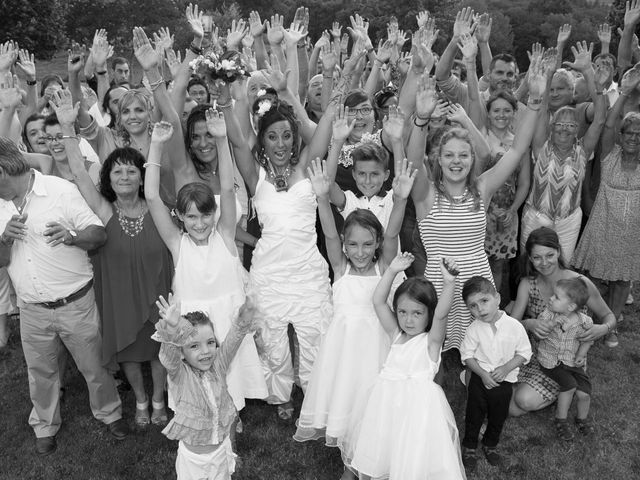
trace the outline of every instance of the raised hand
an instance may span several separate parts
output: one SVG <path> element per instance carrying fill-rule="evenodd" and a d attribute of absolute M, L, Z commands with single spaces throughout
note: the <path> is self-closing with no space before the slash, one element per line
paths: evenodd
<path fill-rule="evenodd" d="M 338 60 L 338 55 L 333 44 L 330 43 L 322 47 L 321 53 L 321 57 L 323 72 L 323 74 L 332 75 L 335 70 Z"/>
<path fill-rule="evenodd" d="M 534 60 L 538 61 L 541 59 L 545 52 L 545 50 L 539 42 L 535 42 L 532 46 L 532 47 L 531 51 L 527 51 L 527 54 L 530 62 L 531 64 Z"/>
<path fill-rule="evenodd" d="M 453 28 L 453 37 L 459 37 L 464 34 L 473 35 L 472 27 L 474 16 L 474 11 L 470 7 L 466 7 L 457 13 Z"/>
<path fill-rule="evenodd" d="M 283 16 L 276 14 L 271 17 L 271 21 L 266 23 L 267 33 L 267 39 L 270 45 L 280 45 L 284 38 Z"/>
<path fill-rule="evenodd" d="M 563 65 L 579 71 L 583 72 L 589 68 L 592 67 L 591 60 L 593 48 L 593 43 L 587 45 L 586 40 L 581 42 L 577 42 L 575 48 L 573 45 L 571 48 L 572 53 L 574 57 L 574 62 L 563 62 Z"/>
<path fill-rule="evenodd" d="M 36 70 L 34 58 L 34 55 L 29 53 L 29 51 L 21 48 L 18 52 L 18 63 L 16 63 L 16 70 L 22 74 L 28 81 L 36 81 Z"/>
<path fill-rule="evenodd" d="M 632 0 L 626 2 L 626 6 L 624 18 L 624 24 L 625 28 L 630 27 L 635 27 L 640 20 L 640 0 Z"/>
<path fill-rule="evenodd" d="M 227 30 L 227 47 L 230 49 L 238 50 L 243 38 L 249 31 L 246 25 L 246 22 L 242 19 L 236 20 L 232 20 L 231 28 Z"/>
<path fill-rule="evenodd" d="M 219 112 L 213 108 L 209 108 L 205 113 L 206 119 L 206 123 L 208 132 L 216 139 L 221 139 L 226 138 L 227 135 L 226 124 L 225 124 L 223 112 Z"/>
<path fill-rule="evenodd" d="M 175 328 L 179 325 L 180 317 L 180 302 L 174 300 L 172 293 L 169 293 L 167 300 L 162 296 L 160 296 L 158 301 L 156 301 L 156 305 L 159 309 L 160 321 L 164 322 L 169 328 Z"/>
<path fill-rule="evenodd" d="M 186 19 L 194 36 L 200 39 L 204 38 L 204 28 L 202 19 L 203 17 L 203 12 L 199 11 L 198 4 L 194 5 L 190 3 L 186 8 L 185 13 Z"/>
<path fill-rule="evenodd" d="M 254 302 L 249 295 L 247 296 L 243 305 L 240 307 L 238 315 L 234 322 L 236 326 L 241 332 L 248 331 L 254 329 L 254 323 L 257 319 L 257 309 Z"/>
<path fill-rule="evenodd" d="M 572 28 L 570 24 L 564 24 L 560 26 L 557 38 L 557 44 L 566 44 L 570 36 Z"/>
<path fill-rule="evenodd" d="M 354 16 L 350 16 L 351 27 L 348 29 L 352 35 L 354 41 L 358 38 L 363 41 L 365 49 L 368 50 L 373 47 L 371 40 L 368 34 L 369 23 L 362 18 L 357 12 Z"/>
<path fill-rule="evenodd" d="M 392 16 L 389 21 L 387 25 L 387 37 L 390 42 L 394 45 L 396 45 L 398 40 L 399 31 L 397 17 Z"/>
<path fill-rule="evenodd" d="M 181 55 L 180 51 L 176 52 L 172 48 L 165 50 L 165 54 L 166 62 L 169 68 L 171 74 L 174 79 L 179 71 L 181 67 Z"/>
<path fill-rule="evenodd" d="M 59 90 L 54 93 L 49 103 L 52 108 L 55 112 L 61 126 L 71 126 L 75 123 L 80 105 L 79 101 L 74 105 L 70 91 L 65 89 L 66 90 Z"/>
<path fill-rule="evenodd" d="M 402 52 L 399 57 L 396 63 L 397 68 L 401 75 L 406 76 L 412 64 L 412 56 L 407 52 Z M 418 64 L 414 64 L 416 70 L 422 62 L 422 58 L 417 59 Z"/>
<path fill-rule="evenodd" d="M 611 29 L 610 25 L 605 23 L 598 26 L 597 33 L 599 39 L 602 44 L 609 44 L 611 41 Z"/>
<path fill-rule="evenodd" d="M 453 283 L 456 277 L 459 273 L 459 268 L 456 262 L 453 258 L 449 257 L 444 257 L 441 262 L 440 267 L 441 272 L 445 283 Z"/>
<path fill-rule="evenodd" d="M 547 77 L 552 76 L 556 70 L 558 53 L 557 48 L 553 47 L 552 48 L 546 49 L 543 54 L 541 59 L 537 59 L 533 58 L 531 64 L 535 63 L 539 61 L 541 64 L 544 72 Z"/>
<path fill-rule="evenodd" d="M 140 27 L 134 27 L 133 32 L 133 47 L 135 56 L 142 68 L 146 71 L 158 66 L 158 56 L 155 50 L 151 44 L 144 30 Z"/>
<path fill-rule="evenodd" d="M 387 63 L 390 59 L 393 51 L 393 47 L 392 43 L 388 40 L 384 40 L 380 39 L 378 46 L 378 49 L 376 55 L 376 59 L 382 63 Z"/>
<path fill-rule="evenodd" d="M 530 99 L 541 99 L 546 91 L 547 83 L 547 72 L 546 72 L 542 61 L 538 61 L 530 65 L 528 73 L 528 79 L 529 95 Z"/>
<path fill-rule="evenodd" d="M 26 98 L 26 93 L 19 88 L 17 76 L 13 76 L 10 72 L 0 72 L 0 108 L 5 109 L 15 109 L 23 103 L 23 98 Z"/>
<path fill-rule="evenodd" d="M 0 72 L 6 72 L 10 70 L 15 61 L 18 56 L 18 52 L 19 48 L 13 41 L 7 41 L 7 42 L 0 44 Z"/>
<path fill-rule="evenodd" d="M 310 165 L 307 169 L 307 173 L 312 185 L 313 190 L 318 198 L 328 198 L 332 183 L 326 173 L 327 169 L 326 165 L 326 161 L 319 158 L 312 160 Z"/>
<path fill-rule="evenodd" d="M 459 36 L 458 46 L 463 56 L 464 61 L 470 62 L 471 61 L 475 61 L 478 49 L 476 37 L 468 34 L 463 34 Z"/>
<path fill-rule="evenodd" d="M 70 73 L 78 74 L 82 70 L 84 66 L 84 58 L 86 51 L 85 45 L 81 45 L 75 42 L 72 42 L 71 49 L 68 50 L 68 59 L 67 66 Z"/>
<path fill-rule="evenodd" d="M 416 16 L 417 24 L 419 29 L 423 28 L 427 23 L 430 17 L 430 13 L 426 10 L 424 10 L 419 12 Z"/>
<path fill-rule="evenodd" d="M 258 11 L 251 11 L 249 17 L 249 30 L 251 35 L 255 38 L 262 36 L 265 31 L 265 25 L 262 21 Z"/>
<path fill-rule="evenodd" d="M 388 267 L 392 272 L 398 273 L 405 270 L 410 267 L 413 262 L 415 258 L 412 254 L 407 252 L 404 252 L 397 255 L 391 262 Z"/>
<path fill-rule="evenodd" d="M 308 34 L 305 31 L 305 27 L 301 24 L 299 24 L 294 21 L 290 26 L 289 30 L 284 30 L 284 41 L 286 46 L 290 47 L 295 45 L 303 38 Z"/>
<path fill-rule="evenodd" d="M 469 118 L 464 108 L 459 104 L 449 104 L 446 113 L 447 118 L 452 122 L 455 122 L 464 125 Z"/>
<path fill-rule="evenodd" d="M 298 27 L 300 27 L 305 36 L 308 34 L 309 18 L 309 9 L 305 7 L 299 7 L 294 14 L 294 18 L 292 24 L 294 24 Z"/>
<path fill-rule="evenodd" d="M 153 33 L 153 37 L 155 46 L 157 50 L 163 52 L 173 47 L 174 40 L 174 36 L 170 34 L 169 28 L 165 27 L 161 27 L 157 33 Z"/>
<path fill-rule="evenodd" d="M 484 13 L 478 17 L 475 33 L 475 36 L 479 44 L 480 43 L 488 43 L 490 38 L 492 23 L 492 18 L 488 13 Z"/>
<path fill-rule="evenodd" d="M 341 38 L 340 43 L 340 50 L 342 54 L 346 55 L 348 51 L 349 35 L 346 33 L 344 33 Z"/>
<path fill-rule="evenodd" d="M 388 115 L 383 120 L 383 130 L 388 136 L 391 141 L 402 141 L 405 119 L 405 117 L 400 108 L 393 106 L 389 108 Z"/>
<path fill-rule="evenodd" d="M 91 48 L 91 53 L 93 60 L 94 64 L 101 67 L 105 65 L 110 55 L 111 47 L 108 42 L 106 36 L 95 36 L 93 44 Z"/>
<path fill-rule="evenodd" d="M 418 171 L 413 169 L 413 164 L 405 158 L 401 163 L 401 168 L 395 172 L 395 176 L 392 185 L 393 192 L 394 196 L 403 199 L 408 199 Z"/>
<path fill-rule="evenodd" d="M 254 42 L 254 37 L 249 33 L 247 33 L 242 39 L 241 43 L 242 43 L 243 48 L 247 48 L 251 49 L 252 46 Z"/>
<path fill-rule="evenodd" d="M 407 34 L 404 30 L 398 30 L 398 33 L 396 41 L 396 45 L 399 51 L 401 49 L 408 39 L 409 38 Z"/>
<path fill-rule="evenodd" d="M 621 81 L 620 89 L 620 93 L 626 95 L 630 94 L 637 88 L 640 83 L 640 69 L 633 67 L 624 74 Z"/>
<path fill-rule="evenodd" d="M 152 143 L 164 143 L 168 141 L 172 137 L 173 133 L 173 127 L 171 123 L 164 121 L 154 124 L 151 139 Z"/>
<path fill-rule="evenodd" d="M 336 141 L 343 142 L 346 140 L 351 133 L 354 127 L 355 122 L 355 118 L 349 123 L 349 107 L 344 107 L 341 103 L 337 111 L 336 115 L 333 121 L 332 130 L 332 139 Z"/>
<path fill-rule="evenodd" d="M 267 71 L 263 72 L 266 79 L 277 92 L 283 92 L 287 90 L 287 78 L 292 71 L 288 70 L 284 73 L 282 73 L 277 56 L 274 54 L 270 54 L 270 66 L 267 66 L 266 70 Z"/>
<path fill-rule="evenodd" d="M 436 27 L 435 23 L 435 19 L 433 17 L 428 19 L 428 20 L 424 27 L 420 29 L 421 33 L 420 41 L 424 47 L 430 50 L 438 37 L 439 31 Z"/>
<path fill-rule="evenodd" d="M 418 81 L 418 86 L 416 94 L 416 115 L 420 118 L 425 119 L 432 116 L 437 104 L 436 84 L 435 77 L 430 77 L 426 72 Z"/>
<path fill-rule="evenodd" d="M 325 45 L 329 45 L 331 42 L 331 38 L 329 32 L 325 30 L 319 38 L 314 45 L 314 49 L 317 49 L 322 50 L 322 49 Z"/>

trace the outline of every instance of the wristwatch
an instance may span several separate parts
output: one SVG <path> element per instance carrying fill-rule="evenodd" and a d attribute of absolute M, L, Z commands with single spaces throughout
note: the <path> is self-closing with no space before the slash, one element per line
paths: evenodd
<path fill-rule="evenodd" d="M 78 235 L 76 231 L 74 230 L 67 230 L 71 237 L 71 238 L 69 242 L 63 241 L 64 244 L 69 245 L 73 245 L 73 244 L 77 238 Z"/>

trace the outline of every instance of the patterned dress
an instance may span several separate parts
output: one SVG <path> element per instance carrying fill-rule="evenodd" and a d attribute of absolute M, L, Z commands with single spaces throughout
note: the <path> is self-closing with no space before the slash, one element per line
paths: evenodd
<path fill-rule="evenodd" d="M 601 279 L 613 281 L 620 280 L 640 280 L 640 255 L 638 251 L 638 240 L 640 236 L 640 165 L 632 171 L 623 171 L 621 163 L 622 159 L 620 146 L 616 146 L 601 162 L 602 166 L 601 183 L 590 217 L 572 262 L 579 269 L 588 271 L 591 276 Z"/>
<path fill-rule="evenodd" d="M 465 281 L 474 276 L 480 275 L 494 281 L 484 248 L 486 225 L 486 217 L 483 202 L 476 209 L 474 196 L 467 190 L 463 195 L 456 197 L 451 201 L 438 192 L 428 215 L 417 223 L 421 239 L 427 254 L 427 265 L 424 276 L 435 286 L 438 295 L 442 293 L 443 283 L 440 265 L 444 257 L 452 257 L 457 262 L 460 272 L 456 279 L 453 303 L 448 318 L 446 335 L 443 351 L 453 348 L 459 349 L 461 343 L 467 328 L 472 322 L 472 317 L 462 298 L 461 291 Z"/>

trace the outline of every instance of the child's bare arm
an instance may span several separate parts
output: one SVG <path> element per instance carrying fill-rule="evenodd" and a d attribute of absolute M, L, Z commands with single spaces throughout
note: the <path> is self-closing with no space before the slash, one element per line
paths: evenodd
<path fill-rule="evenodd" d="M 373 294 L 373 305 L 379 320 L 386 333 L 391 336 L 398 331 L 398 326 L 396 317 L 387 303 L 387 299 L 389 295 L 393 282 L 397 274 L 403 271 L 410 266 L 414 259 L 413 255 L 409 253 L 401 253 L 396 256 L 385 271 Z"/>
<path fill-rule="evenodd" d="M 494 381 L 498 382 L 502 382 L 511 371 L 523 365 L 527 362 L 527 358 L 521 355 L 515 354 L 513 358 L 504 364 L 496 368 L 491 372 L 491 376 Z"/>
<path fill-rule="evenodd" d="M 162 342 L 159 355 L 162 365 L 166 368 L 169 375 L 175 374 L 179 369 L 182 363 L 182 357 L 181 350 L 183 346 L 187 344 L 188 338 L 194 333 L 195 329 L 187 320 L 180 316 L 180 306 L 179 302 L 174 302 L 170 293 L 167 300 L 161 295 L 155 305 L 159 308 L 160 318 L 156 325 L 156 331 L 152 338 L 157 341 Z"/>
<path fill-rule="evenodd" d="M 587 354 L 594 341 L 585 341 L 580 343 L 580 345 L 576 353 L 575 357 L 574 362 L 576 366 L 581 367 L 585 366 Z M 586 319 L 583 323 L 583 329 L 586 330 L 593 326 L 593 322 L 590 317 L 586 317 Z"/>
<path fill-rule="evenodd" d="M 240 308 L 237 318 L 233 322 L 231 327 L 225 339 L 222 344 L 220 353 L 216 358 L 216 363 L 218 363 L 223 372 L 227 371 L 231 362 L 235 356 L 241 344 L 245 337 L 253 328 L 253 324 L 256 318 L 256 308 L 251 300 L 248 296 L 243 304 Z"/>
<path fill-rule="evenodd" d="M 493 379 L 491 374 L 480 366 L 478 362 L 475 358 L 469 358 L 465 360 L 465 365 L 474 373 L 480 377 L 484 385 L 488 389 L 490 389 L 498 386 L 498 383 Z"/>

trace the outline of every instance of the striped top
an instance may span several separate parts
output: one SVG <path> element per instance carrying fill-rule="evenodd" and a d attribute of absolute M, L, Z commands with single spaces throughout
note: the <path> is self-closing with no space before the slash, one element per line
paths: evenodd
<path fill-rule="evenodd" d="M 466 330 L 473 320 L 470 313 L 462 299 L 461 293 L 464 282 L 473 276 L 481 275 L 494 282 L 484 248 L 486 221 L 484 205 L 480 200 L 479 208 L 475 209 L 475 200 L 468 190 L 462 195 L 451 201 L 436 191 L 436 199 L 428 215 L 418 222 L 420 236 L 427 255 L 427 265 L 424 276 L 435 285 L 438 296 L 442 292 L 443 280 L 440 268 L 442 258 L 451 257 L 457 262 L 460 272 L 456 280 L 453 304 L 449 314 L 443 351 L 453 348 L 459 349 Z"/>

